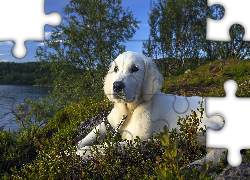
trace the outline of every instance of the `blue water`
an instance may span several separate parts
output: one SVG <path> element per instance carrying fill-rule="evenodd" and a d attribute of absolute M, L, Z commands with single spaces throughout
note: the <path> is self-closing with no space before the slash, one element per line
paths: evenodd
<path fill-rule="evenodd" d="M 49 87 L 37 87 L 33 86 L 15 85 L 0 85 L 0 127 L 4 126 L 4 130 L 9 130 L 9 128 L 12 132 L 13 130 L 17 130 L 19 126 L 19 124 L 14 121 L 16 117 L 11 113 L 7 113 L 12 109 L 16 107 L 16 105 L 23 103 L 26 98 L 32 98 L 30 99 L 40 100 L 38 99 L 49 95 L 48 91 L 53 91 L 53 88 Z"/>

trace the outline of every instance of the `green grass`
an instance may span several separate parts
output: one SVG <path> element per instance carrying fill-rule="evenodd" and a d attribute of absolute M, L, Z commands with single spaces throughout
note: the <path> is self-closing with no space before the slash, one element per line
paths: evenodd
<path fill-rule="evenodd" d="M 247 97 L 250 95 L 248 91 L 250 87 L 249 79 L 250 75 L 250 60 L 231 59 L 227 60 L 218 60 L 197 68 L 189 73 L 184 74 L 174 77 L 164 79 L 163 88 L 163 92 L 168 93 L 172 93 L 181 95 L 190 96 L 195 95 L 208 97 L 211 96 L 226 96 L 223 86 L 224 82 L 230 79 L 234 80 L 238 83 L 239 87 L 236 93 L 236 96 L 243 97 Z"/>

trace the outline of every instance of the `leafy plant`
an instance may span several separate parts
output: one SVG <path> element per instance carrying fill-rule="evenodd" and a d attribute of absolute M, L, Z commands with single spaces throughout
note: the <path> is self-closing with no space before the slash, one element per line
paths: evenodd
<path fill-rule="evenodd" d="M 174 142 L 170 141 L 170 139 L 168 135 L 169 133 L 169 131 L 166 125 L 165 125 L 163 129 L 163 132 L 160 132 L 160 134 L 157 138 L 161 140 L 162 144 L 166 147 L 164 147 L 165 151 L 161 158 L 163 158 L 165 162 L 164 164 L 160 164 L 160 159 L 159 155 L 157 158 L 157 162 L 156 162 L 159 166 L 159 173 L 162 178 L 167 179 L 171 179 L 174 177 L 176 177 L 178 179 L 182 179 L 181 176 L 181 170 L 179 167 L 179 162 L 180 162 L 182 157 L 182 153 L 178 147 L 178 142 L 176 139 Z"/>
<path fill-rule="evenodd" d="M 163 132 L 159 132 L 157 138 L 160 139 L 161 143 L 163 144 L 165 152 L 160 159 L 159 155 L 157 158 L 156 164 L 157 163 L 159 167 L 159 176 L 164 179 L 169 179 L 167 180 L 176 179 L 180 180 L 187 179 L 209 179 L 209 176 L 206 174 L 211 164 L 210 163 L 206 164 L 204 163 L 198 170 L 194 168 L 190 171 L 187 170 L 187 166 L 184 166 L 180 167 L 180 163 L 183 156 L 184 149 L 182 152 L 182 150 L 178 148 L 178 140 L 176 139 L 171 139 L 169 136 L 169 131 L 166 125 L 165 127 L 164 125 Z M 161 158 L 164 160 L 164 163 L 159 163 L 161 162 Z"/>
<path fill-rule="evenodd" d="M 205 147 L 197 144 L 197 131 L 201 131 L 202 133 L 206 133 L 204 128 L 197 129 L 201 121 L 204 110 L 202 107 L 203 99 L 200 103 L 200 109 L 196 109 L 200 112 L 200 118 L 197 118 L 197 115 L 195 111 L 191 110 L 191 115 L 187 115 L 186 118 L 179 117 L 177 124 L 180 126 L 180 133 L 177 133 L 176 128 L 170 132 L 167 127 L 168 126 L 164 126 L 163 131 L 157 135 L 157 139 L 161 140 L 161 142 L 164 147 L 164 153 L 161 158 L 158 156 L 156 161 L 159 167 L 159 174 L 161 178 L 168 179 L 199 179 L 210 178 L 210 176 L 207 176 L 207 172 L 211 164 L 210 163 L 206 164 L 204 163 L 201 168 L 188 170 L 188 165 L 195 160 L 202 158 L 206 154 Z"/>

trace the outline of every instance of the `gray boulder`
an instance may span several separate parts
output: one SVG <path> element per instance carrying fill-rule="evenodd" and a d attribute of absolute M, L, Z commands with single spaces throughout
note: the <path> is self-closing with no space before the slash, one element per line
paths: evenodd
<path fill-rule="evenodd" d="M 248 164 L 243 164 L 237 167 L 233 167 L 229 165 L 226 168 L 219 176 L 217 176 L 216 180 L 249 180 L 250 178 L 250 165 Z"/>

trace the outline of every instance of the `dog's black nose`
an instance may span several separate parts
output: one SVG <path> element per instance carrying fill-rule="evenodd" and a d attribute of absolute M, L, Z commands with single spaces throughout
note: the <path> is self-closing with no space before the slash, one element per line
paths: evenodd
<path fill-rule="evenodd" d="M 121 92 L 124 88 L 124 83 L 123 85 L 122 81 L 117 81 L 113 83 L 113 91 L 117 93 Z"/>

